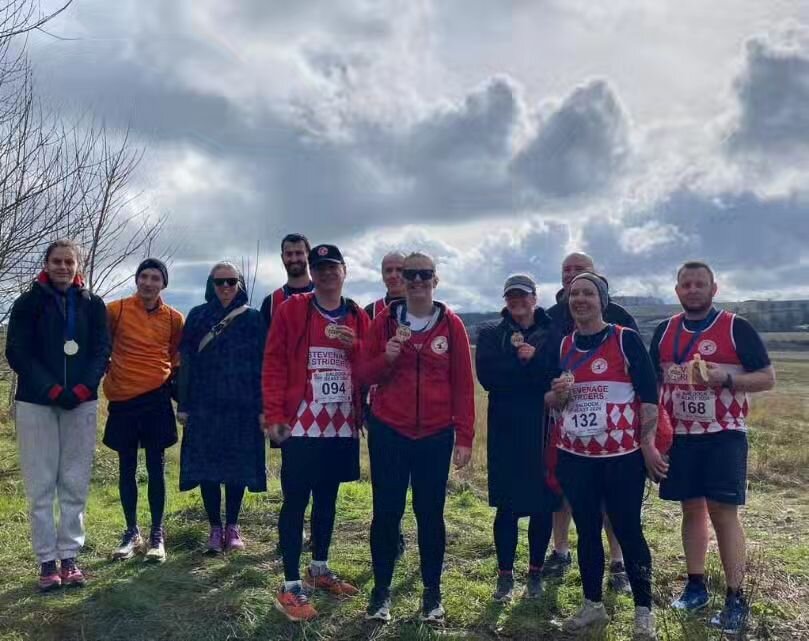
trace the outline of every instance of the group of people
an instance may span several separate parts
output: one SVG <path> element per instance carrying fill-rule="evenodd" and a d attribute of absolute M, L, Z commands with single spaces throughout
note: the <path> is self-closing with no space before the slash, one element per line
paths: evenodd
<path fill-rule="evenodd" d="M 469 464 L 475 432 L 474 374 L 468 334 L 459 316 L 433 297 L 439 281 L 435 261 L 424 253 L 389 253 L 381 263 L 386 295 L 364 309 L 343 295 L 347 267 L 338 246 L 311 245 L 305 235 L 289 234 L 280 245 L 288 282 L 265 298 L 260 311 L 250 307 L 242 274 L 231 262 L 216 263 L 207 278 L 204 302 L 184 316 L 161 300 L 169 275 L 163 262 L 149 257 L 137 267 L 135 295 L 106 304 L 86 289 L 79 270 L 80 248 L 67 239 L 53 242 L 46 251 L 42 273 L 13 306 L 6 336 L 6 359 L 17 374 L 16 431 L 42 590 L 85 583 L 75 559 L 84 543 L 84 519 L 95 441 L 99 384 L 108 402 L 104 444 L 118 453 L 120 498 L 126 525 L 115 559 L 127 559 L 144 550 L 146 561 L 165 561 L 165 450 L 178 441 L 177 421 L 183 425 L 179 489 L 199 488 L 210 525 L 207 550 L 213 554 L 245 549 L 238 520 L 244 493 L 266 491 L 265 435 L 281 452 L 282 505 L 277 526 L 285 580 L 275 596 L 275 607 L 293 622 L 318 616 L 310 598 L 317 589 L 341 596 L 356 596 L 358 589 L 328 566 L 340 483 L 360 479 L 360 436 L 367 430 L 373 501 L 370 543 L 374 582 L 366 612 L 369 620 L 390 621 L 392 576 L 404 546 L 400 525 L 411 488 L 423 587 L 421 620 L 443 621 L 441 579 L 446 543 L 444 508 L 449 470 Z M 712 622 L 729 633 L 742 629 L 749 610 L 743 592 L 745 542 L 737 508 L 745 502 L 748 394 L 773 387 L 775 375 L 760 337 L 744 319 L 713 306 L 717 286 L 710 266 L 688 261 L 678 270 L 675 290 L 684 311 L 659 324 L 648 352 L 629 313 L 610 300 L 608 282 L 585 253 L 566 257 L 556 306 L 538 308 L 536 283 L 530 275 L 516 274 L 504 281 L 502 317 L 480 329 L 475 352 L 476 377 L 488 394 L 488 482 L 498 569 L 493 599 L 512 599 L 519 518 L 528 517 L 529 559 L 525 597 L 540 598 L 546 578 L 563 574 L 572 562 L 567 540 L 571 515 L 578 533 L 577 556 L 585 598 L 581 609 L 561 625 L 572 633 L 608 623 L 601 596 L 605 562 L 601 531 L 606 528 L 610 545 L 609 588 L 633 593 L 636 639 L 656 639 L 652 602 L 652 559 L 643 531 L 641 514 L 646 478 L 660 484 L 660 498 L 681 502 L 688 582 L 673 607 L 695 612 L 709 603 L 704 577 L 709 519 L 715 528 L 727 586 L 725 605 Z M 137 526 L 137 450 L 145 449 L 151 527 L 147 538 Z M 311 562 L 301 575 L 305 512 L 311 499 Z"/>

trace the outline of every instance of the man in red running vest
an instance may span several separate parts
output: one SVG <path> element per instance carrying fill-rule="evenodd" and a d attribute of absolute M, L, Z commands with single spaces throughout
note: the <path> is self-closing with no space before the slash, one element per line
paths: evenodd
<path fill-rule="evenodd" d="M 309 274 L 307 263 L 307 259 L 310 248 L 309 240 L 302 234 L 292 233 L 286 235 L 281 241 L 281 258 L 288 276 L 287 283 L 270 294 L 263 300 L 260 311 L 269 329 L 272 317 L 280 304 L 294 294 L 312 292 L 314 287 Z"/>
<path fill-rule="evenodd" d="M 371 303 L 364 308 L 372 321 L 383 309 L 384 311 L 393 301 L 404 299 L 406 286 L 402 274 L 405 256 L 400 251 L 393 251 L 385 255 L 382 260 L 381 267 L 382 278 L 386 288 L 386 296 Z"/>
<path fill-rule="evenodd" d="M 749 609 L 741 590 L 745 569 L 745 539 L 737 508 L 745 503 L 747 454 L 746 419 L 749 407 L 748 393 L 769 390 L 776 384 L 774 370 L 760 337 L 747 321 L 730 312 L 716 309 L 712 301 L 718 289 L 711 268 L 703 262 L 687 262 L 678 271 L 675 290 L 684 311 L 659 325 L 652 339 L 650 354 L 661 385 L 661 401 L 671 417 L 675 435 L 671 450 L 669 475 L 660 484 L 661 499 L 681 501 L 683 516 L 682 529 L 688 576 L 688 582 L 682 595 L 672 606 L 691 612 L 705 607 L 710 600 L 704 582 L 704 569 L 709 537 L 708 518 L 715 530 L 727 585 L 725 607 L 711 622 L 728 634 L 738 633 L 744 626 Z"/>

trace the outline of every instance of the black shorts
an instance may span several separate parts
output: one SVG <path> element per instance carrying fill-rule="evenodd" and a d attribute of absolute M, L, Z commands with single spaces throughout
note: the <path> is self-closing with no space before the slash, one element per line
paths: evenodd
<path fill-rule="evenodd" d="M 157 389 L 125 401 L 110 401 L 108 405 L 108 417 L 102 442 L 111 449 L 119 452 L 138 448 L 165 449 L 175 444 L 179 440 L 169 385 L 164 385 Z"/>
<path fill-rule="evenodd" d="M 290 437 L 281 444 L 281 477 L 282 491 L 286 492 L 287 486 L 296 489 L 310 489 L 320 482 L 346 482 L 358 480 L 360 476 L 359 455 L 359 439 L 348 437 Z"/>
<path fill-rule="evenodd" d="M 746 433 L 738 430 L 731 430 L 716 433 L 697 435 L 676 435 L 669 453 L 670 466 L 667 478 L 660 483 L 660 499 L 682 501 L 698 498 L 704 498 L 721 503 L 744 506 L 746 497 L 747 461 L 748 445 Z"/>

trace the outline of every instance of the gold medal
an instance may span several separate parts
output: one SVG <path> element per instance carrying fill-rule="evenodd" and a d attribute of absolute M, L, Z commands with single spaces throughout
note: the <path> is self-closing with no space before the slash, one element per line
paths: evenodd
<path fill-rule="evenodd" d="M 562 373 L 560 377 L 571 385 L 575 383 L 575 377 L 573 373 L 573 372 L 568 370 L 563 372 Z"/>
<path fill-rule="evenodd" d="M 411 338 L 412 332 L 411 328 L 405 325 L 399 325 L 396 330 L 396 337 L 400 339 L 400 341 L 405 342 Z"/>
<path fill-rule="evenodd" d="M 79 350 L 79 344 L 74 340 L 69 340 L 64 343 L 63 350 L 66 356 L 73 356 L 77 354 Z"/>
<path fill-rule="evenodd" d="M 687 376 L 682 366 L 678 364 L 672 364 L 667 370 L 667 377 L 669 382 L 676 383 L 680 383 L 686 380 Z"/>
<path fill-rule="evenodd" d="M 330 323 L 325 327 L 325 334 L 327 338 L 332 339 L 336 339 L 339 333 L 338 325 Z"/>
<path fill-rule="evenodd" d="M 511 336 L 510 339 L 511 344 L 516 348 L 520 347 L 522 345 L 526 342 L 524 337 L 522 333 L 518 331 L 514 331 Z"/>

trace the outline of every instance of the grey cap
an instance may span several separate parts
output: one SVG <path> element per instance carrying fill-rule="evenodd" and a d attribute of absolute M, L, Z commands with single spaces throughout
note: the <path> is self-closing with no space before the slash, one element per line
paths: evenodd
<path fill-rule="evenodd" d="M 513 274 L 506 279 L 503 290 L 504 297 L 509 290 L 519 290 L 531 294 L 536 294 L 536 284 L 532 277 L 526 274 Z"/>

